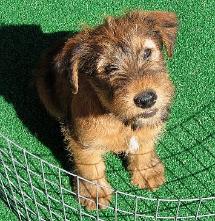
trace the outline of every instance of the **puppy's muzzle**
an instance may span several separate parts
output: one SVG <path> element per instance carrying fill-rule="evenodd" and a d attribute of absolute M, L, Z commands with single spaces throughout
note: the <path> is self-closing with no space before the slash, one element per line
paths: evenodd
<path fill-rule="evenodd" d="M 141 93 L 136 96 L 135 95 L 134 102 L 136 106 L 144 109 L 152 107 L 156 102 L 157 99 L 157 95 L 155 91 L 151 90 L 146 90 L 148 91 L 145 91 Z"/>

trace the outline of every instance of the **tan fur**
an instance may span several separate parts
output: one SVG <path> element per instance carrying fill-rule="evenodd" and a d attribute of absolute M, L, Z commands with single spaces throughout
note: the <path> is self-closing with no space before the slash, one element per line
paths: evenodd
<path fill-rule="evenodd" d="M 98 187 L 84 180 L 79 179 L 79 195 L 89 199 L 81 198 L 81 203 L 89 209 L 95 209 L 97 196 L 100 208 L 105 208 L 111 199 L 111 189 L 105 177 L 105 167 L 102 156 L 109 151 L 116 153 L 127 152 L 129 160 L 129 167 L 132 177 L 132 183 L 142 188 L 155 189 L 164 183 L 164 168 L 155 152 L 155 143 L 162 130 L 169 106 L 171 102 L 174 89 L 167 72 L 162 54 L 162 45 L 165 44 L 169 57 L 173 52 L 173 46 L 176 36 L 177 21 L 174 13 L 164 12 L 129 12 L 124 16 L 116 18 L 108 17 L 104 24 L 94 29 L 87 29 L 53 48 L 42 57 L 38 70 L 36 83 L 39 96 L 49 113 L 57 119 L 62 122 L 62 130 L 68 150 L 73 154 L 77 174 L 88 180 L 95 182 L 104 187 Z M 155 104 L 151 108 L 143 109 L 134 104 L 134 98 L 140 93 L 153 88 L 158 97 Z M 140 147 L 133 152 L 129 148 L 131 137 Z M 151 49 L 151 55 L 144 58 L 147 49 Z M 155 115 L 147 117 L 150 111 Z"/>

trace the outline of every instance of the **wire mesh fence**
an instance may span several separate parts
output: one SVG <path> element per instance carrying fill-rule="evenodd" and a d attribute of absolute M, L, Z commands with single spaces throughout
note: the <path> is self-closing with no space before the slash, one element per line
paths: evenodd
<path fill-rule="evenodd" d="M 105 217 L 105 213 L 100 215 L 100 211 L 90 212 L 81 207 L 78 200 L 85 197 L 79 194 L 79 191 L 75 192 L 71 190 L 69 183 L 71 178 L 76 179 L 78 184 L 81 179 L 87 182 L 91 182 L 49 163 L 33 154 L 22 148 L 6 137 L 0 134 L 1 144 L 0 153 L 1 167 L 0 172 L 1 196 L 7 204 L 17 215 L 20 220 L 127 220 L 128 216 L 130 220 L 176 220 L 189 219 L 198 220 L 204 217 L 210 217 L 215 216 L 214 210 L 210 211 L 211 206 L 214 207 L 215 197 L 188 199 L 180 199 L 176 200 L 170 199 L 159 199 L 147 198 L 126 193 L 114 190 L 114 201 L 107 209 L 112 216 Z M 130 210 L 123 208 L 123 199 L 130 203 Z"/>
<path fill-rule="evenodd" d="M 99 210 L 99 203 L 96 199 L 97 208 L 96 211 L 89 211 L 84 209 L 80 204 L 81 199 L 91 200 L 81 195 L 79 191 L 79 183 L 83 180 L 99 187 L 97 184 L 87 180 L 50 163 L 17 144 L 7 137 L 0 133 L 0 197 L 17 216 L 19 220 L 62 220 L 66 221 L 73 220 L 147 220 L 215 220 L 215 198 L 213 190 L 209 193 L 210 197 L 201 197 L 181 199 L 177 198 L 171 199 L 147 197 L 132 194 L 112 189 L 113 197 L 110 206 L 104 210 Z M 174 137 L 174 142 L 178 141 L 185 151 L 191 152 L 190 148 L 201 145 L 210 138 L 214 139 L 214 130 L 205 132 L 203 127 L 204 123 L 211 123 L 213 126 L 215 122 L 213 113 L 214 107 L 212 104 L 210 111 L 206 110 L 207 117 L 210 121 L 203 118 L 196 120 L 196 116 L 186 120 L 189 126 L 183 122 L 174 130 L 169 131 L 168 134 Z M 183 143 L 177 133 L 185 133 L 189 137 L 190 147 L 183 146 Z M 210 165 L 200 159 L 196 159 L 202 170 L 209 170 Z M 215 157 L 212 151 L 204 146 L 203 151 L 215 160 Z M 77 185 L 77 191 L 73 190 L 72 186 L 74 186 L 74 180 Z M 188 170 L 189 176 L 195 176 L 194 172 Z M 204 187 L 205 183 L 201 184 L 202 180 L 196 180 Z M 201 137 L 196 131 L 200 128 Z M 171 155 L 170 147 L 167 154 Z M 205 113 L 199 113 L 203 117 Z"/>

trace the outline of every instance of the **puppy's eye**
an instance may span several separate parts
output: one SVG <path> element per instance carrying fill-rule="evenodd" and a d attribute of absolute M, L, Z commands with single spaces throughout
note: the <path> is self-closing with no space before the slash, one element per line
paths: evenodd
<path fill-rule="evenodd" d="M 144 59 L 148 59 L 151 55 L 152 54 L 152 50 L 148 48 L 144 50 L 143 57 Z"/>
<path fill-rule="evenodd" d="M 108 75 L 114 72 L 115 71 L 119 70 L 119 69 L 116 65 L 110 64 L 109 63 L 106 67 L 105 65 L 104 72 Z"/>

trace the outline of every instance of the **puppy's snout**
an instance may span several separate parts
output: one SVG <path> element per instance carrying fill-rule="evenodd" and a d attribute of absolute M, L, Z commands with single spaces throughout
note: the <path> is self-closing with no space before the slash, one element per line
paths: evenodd
<path fill-rule="evenodd" d="M 157 95 L 155 91 L 151 90 L 146 90 L 148 91 L 145 91 L 137 95 L 134 99 L 134 103 L 135 103 L 137 107 L 144 108 L 149 108 L 153 106 L 156 102 L 157 98 Z"/>

